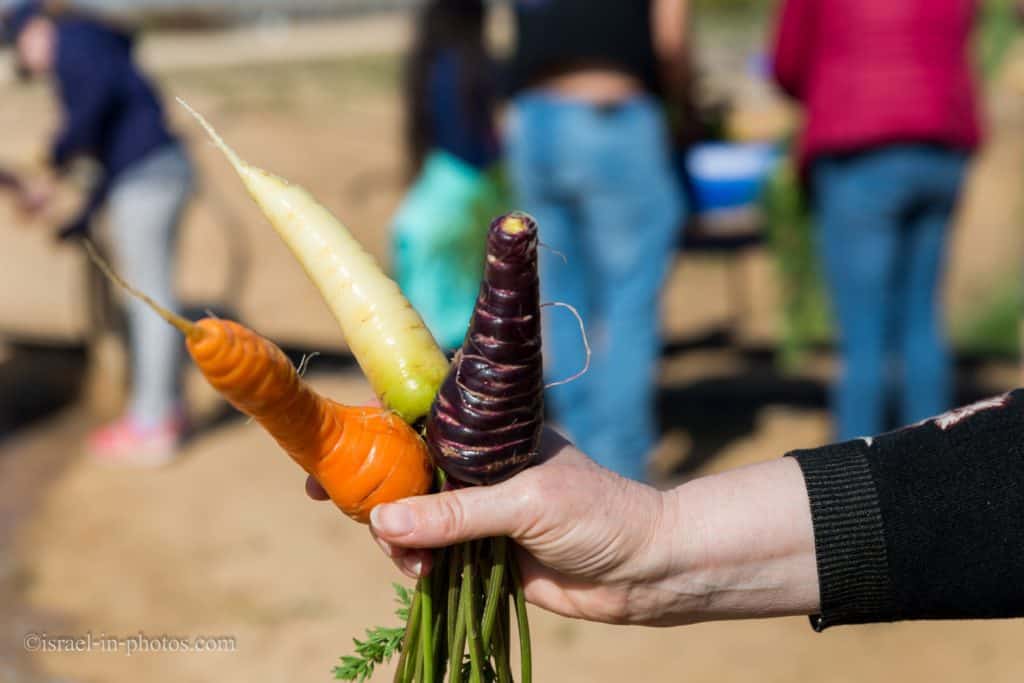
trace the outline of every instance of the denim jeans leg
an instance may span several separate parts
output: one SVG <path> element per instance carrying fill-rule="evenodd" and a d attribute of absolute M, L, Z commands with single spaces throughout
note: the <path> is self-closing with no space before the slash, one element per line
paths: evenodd
<path fill-rule="evenodd" d="M 904 299 L 901 308 L 901 354 L 903 361 L 902 409 L 901 420 L 903 424 L 912 424 L 948 410 L 953 404 L 953 365 L 945 334 L 941 292 L 941 285 L 951 220 L 962 182 L 966 161 L 964 155 L 951 151 L 929 150 L 920 167 L 918 177 L 928 184 L 922 193 L 928 201 L 905 226 L 903 267 Z"/>
<path fill-rule="evenodd" d="M 901 420 L 903 424 L 912 424 L 950 409 L 952 401 L 951 359 L 944 336 L 939 297 L 939 283 L 949 217 L 938 212 L 929 212 L 918 217 L 909 228 L 905 277 L 906 281 L 905 301 L 902 307 L 901 351 L 903 371 Z"/>
<path fill-rule="evenodd" d="M 593 122 L 600 140 L 587 149 L 589 189 L 583 196 L 584 237 L 596 271 L 593 284 L 598 336 L 594 341 L 593 427 L 590 437 L 590 453 L 598 462 L 627 477 L 643 481 L 646 476 L 646 460 L 657 439 L 656 409 L 657 371 L 660 356 L 659 297 L 669 267 L 676 254 L 675 246 L 681 224 L 681 197 L 668 159 L 669 147 L 661 115 L 651 101 L 643 97 L 613 113 L 595 114 Z"/>
<path fill-rule="evenodd" d="M 898 232 L 898 197 L 892 196 L 884 164 L 873 163 L 873 159 L 855 157 L 851 159 L 820 161 L 814 167 L 822 261 L 838 325 L 842 366 L 833 391 L 836 436 L 840 441 L 884 432 L 887 397 L 886 369 L 890 345 L 888 325 L 892 303 L 890 283 Z"/>
<path fill-rule="evenodd" d="M 571 122 L 573 111 L 543 98 L 526 97 L 516 101 L 513 109 L 507 142 L 509 167 L 519 206 L 537 220 L 542 244 L 539 255 L 542 301 L 560 302 L 573 306 L 588 325 L 590 318 L 589 265 L 580 242 L 580 228 L 571 195 L 561 185 L 562 176 L 566 173 L 569 162 L 561 157 L 558 142 L 558 130 Z M 543 330 L 545 377 L 547 382 L 555 382 L 576 375 L 586 360 L 578 326 L 574 318 L 563 309 L 548 307 L 543 312 Z M 588 385 L 592 384 L 593 377 L 586 375 L 577 380 L 548 390 L 545 397 L 556 424 L 582 449 L 587 450 L 591 414 Z"/>

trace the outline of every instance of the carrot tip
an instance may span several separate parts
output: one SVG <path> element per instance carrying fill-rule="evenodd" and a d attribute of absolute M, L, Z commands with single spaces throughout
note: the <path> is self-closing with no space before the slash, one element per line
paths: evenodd
<path fill-rule="evenodd" d="M 522 232 L 527 229 L 526 223 L 524 222 L 523 218 L 517 215 L 510 215 L 503 218 L 500 227 L 501 230 L 507 234 L 514 235 Z"/>
<path fill-rule="evenodd" d="M 192 116 L 195 118 L 210 138 L 216 147 L 220 149 L 239 173 L 244 173 L 250 170 L 249 165 L 241 159 L 233 149 L 228 145 L 214 128 L 203 115 L 198 112 L 181 97 L 175 97 L 176 101 Z"/>

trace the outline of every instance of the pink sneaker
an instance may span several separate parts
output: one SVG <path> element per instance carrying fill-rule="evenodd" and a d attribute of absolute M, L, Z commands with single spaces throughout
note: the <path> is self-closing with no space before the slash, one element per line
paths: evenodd
<path fill-rule="evenodd" d="M 113 466 L 158 467 L 168 464 L 176 456 L 184 429 L 184 420 L 179 417 L 169 418 L 154 426 L 142 426 L 132 417 L 126 416 L 93 431 L 86 440 L 86 453 L 96 462 Z"/>

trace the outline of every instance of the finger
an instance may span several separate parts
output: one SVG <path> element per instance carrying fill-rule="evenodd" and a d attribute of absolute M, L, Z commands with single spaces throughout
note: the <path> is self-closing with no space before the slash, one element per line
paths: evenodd
<path fill-rule="evenodd" d="M 433 553 L 427 550 L 409 549 L 393 545 L 382 539 L 370 529 L 371 536 L 375 542 L 401 572 L 410 578 L 416 579 L 426 575 L 431 571 L 433 562 Z"/>
<path fill-rule="evenodd" d="M 370 534 L 374 541 L 387 557 L 396 560 L 411 551 L 407 550 L 407 549 L 395 546 L 382 539 L 370 528 Z"/>
<path fill-rule="evenodd" d="M 614 609 L 613 600 L 600 598 L 600 589 L 595 590 L 595 586 L 562 573 L 547 566 L 525 551 L 520 547 L 516 547 L 516 556 L 519 563 L 525 600 L 530 603 L 561 616 L 608 623 L 620 623 L 613 612 L 603 610 L 603 608 Z M 598 605 L 595 611 L 594 602 Z"/>
<path fill-rule="evenodd" d="M 516 531 L 524 526 L 527 507 L 524 494 L 517 491 L 513 479 L 503 484 L 455 490 L 432 495 L 409 498 L 399 502 L 376 506 L 371 513 L 371 525 L 375 533 L 392 544 L 412 548 L 435 548 L 492 536 L 514 536 Z"/>
<path fill-rule="evenodd" d="M 329 496 L 316 479 L 310 476 L 306 478 L 305 487 L 305 492 L 312 500 L 323 501 L 329 500 Z"/>
<path fill-rule="evenodd" d="M 424 548 L 436 548 L 471 540 L 503 535 L 516 538 L 518 530 L 528 527 L 531 512 L 536 513 L 537 505 L 530 502 L 531 488 L 524 475 L 538 472 L 578 458 L 587 459 L 563 437 L 551 430 L 544 431 L 538 465 L 526 473 L 522 473 L 498 485 L 457 489 L 433 495 L 410 498 L 394 503 L 377 506 L 371 513 L 371 525 L 377 534 L 389 542 L 405 547 Z"/>
<path fill-rule="evenodd" d="M 549 611 L 555 612 L 563 616 L 571 617 L 576 615 L 564 611 L 564 585 L 566 581 L 565 577 L 541 563 L 521 548 L 516 547 L 516 559 L 519 564 L 525 599 L 530 603 Z"/>
<path fill-rule="evenodd" d="M 411 578 L 417 579 L 430 573 L 433 563 L 433 553 L 427 550 L 418 550 L 406 550 L 402 557 L 396 560 L 395 563 L 402 573 Z"/>

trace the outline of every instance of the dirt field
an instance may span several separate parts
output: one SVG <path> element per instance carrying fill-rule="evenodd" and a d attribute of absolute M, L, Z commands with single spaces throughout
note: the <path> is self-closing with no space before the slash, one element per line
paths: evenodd
<path fill-rule="evenodd" d="M 256 427 L 239 420 L 219 420 L 219 407 L 192 376 L 189 394 L 208 424 L 188 445 L 182 461 L 160 472 L 124 472 L 96 468 L 76 455 L 81 437 L 97 418 L 82 405 L 72 405 L 0 445 L 0 683 L 326 681 L 336 659 L 365 626 L 392 621 L 391 581 L 401 580 L 360 528 L 325 504 L 313 504 L 302 494 L 302 475 Z M 402 187 L 394 59 L 370 53 L 401 41 L 380 27 L 358 57 L 334 55 L 328 37 L 287 63 L 243 64 L 218 52 L 213 66 L 199 62 L 204 43 L 183 42 L 188 56 L 154 65 L 167 92 L 185 97 L 208 116 L 246 157 L 313 189 L 379 256 L 386 257 L 386 224 Z M 817 636 L 803 619 L 705 625 L 673 630 L 611 628 L 559 619 L 533 611 L 535 662 L 538 682 L 684 681 L 718 683 L 757 681 L 1020 681 L 1024 676 L 1019 622 L 910 624 L 838 629 Z M 193 306 L 225 306 L 275 339 L 308 348 L 339 349 L 335 325 L 291 258 L 250 205 L 224 163 L 179 111 L 174 113 L 204 176 L 202 196 L 190 213 L 183 244 L 182 290 Z M 779 456 L 789 449 L 821 443 L 830 436 L 820 380 L 830 370 L 827 361 L 806 378 L 780 378 L 764 361 L 714 348 L 671 355 L 663 373 L 666 424 L 691 439 L 685 476 Z M 994 98 L 994 142 L 979 166 L 955 247 L 950 295 L 953 312 L 971 307 L 997 274 L 1014 268 L 1019 253 L 1018 208 L 1024 120 L 1019 101 L 1004 92 Z M 80 254 L 51 246 L 43 232 L 16 225 L 6 213 L 0 219 L 6 259 L 0 273 L 0 329 L 19 337 L 75 338 L 86 325 L 80 300 Z M 693 257 L 674 271 L 665 305 L 666 327 L 673 341 L 698 334 L 729 315 L 723 263 Z M 139 654 L 25 652 L 23 637 L 39 630 L 49 634 L 169 637 L 231 636 L 236 644 L 234 652 Z M 45 91 L 4 89 L 0 125 L 6 161 L 26 160 L 52 120 Z M 773 277 L 767 257 L 756 254 L 743 262 L 749 276 L 753 310 L 739 330 L 747 341 L 770 339 L 775 330 Z M 311 373 L 318 386 L 340 401 L 363 401 L 370 392 L 354 371 L 320 369 L 314 360 Z M 979 391 L 996 390 L 1016 381 L 1011 368 L 996 368 L 984 375 Z M 176 54 L 172 42 L 154 46 L 151 59 Z"/>
<path fill-rule="evenodd" d="M 25 658 L 39 677 L 1 679 L 105 682 L 328 681 L 329 668 L 363 627 L 390 620 L 392 581 L 400 579 L 372 544 L 364 529 L 339 516 L 328 504 L 313 504 L 302 493 L 302 476 L 256 427 L 237 421 L 198 438 L 179 465 L 157 472 L 110 471 L 74 458 L 50 483 L 35 514 L 21 528 L 13 555 L 22 599 L 30 611 L 0 631 L 17 646 L 26 632 L 45 630 L 52 634 L 136 635 L 186 637 L 229 635 L 237 639 L 235 652 L 175 654 L 35 654 Z M 533 611 L 538 681 L 737 681 L 1019 681 L 1024 671 L 1017 649 L 1019 622 L 977 624 L 937 623 L 837 629 L 818 635 L 802 619 L 705 625 L 669 630 L 611 628 L 560 619 Z M 715 469 L 778 455 L 782 448 L 814 444 L 827 436 L 823 413 L 776 409 L 759 415 L 757 433 L 726 448 L 715 461 Z M 16 440 L 8 457 L 36 457 L 53 449 L 74 449 L 85 423 L 70 413 Z M 361 400 L 367 388 L 355 377 L 320 378 L 319 386 L 341 400 Z"/>

